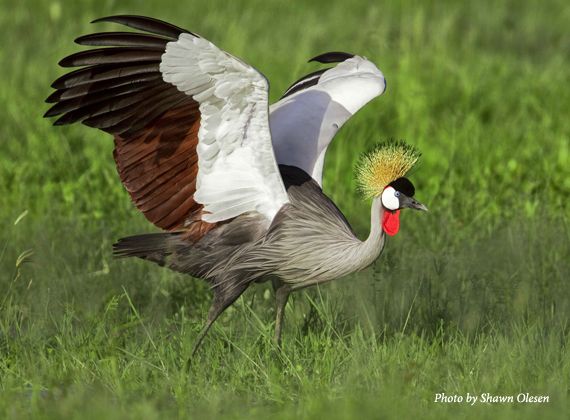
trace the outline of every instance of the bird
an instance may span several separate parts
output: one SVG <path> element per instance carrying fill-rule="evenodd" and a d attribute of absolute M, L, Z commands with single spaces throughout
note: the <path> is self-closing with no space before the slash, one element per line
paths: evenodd
<path fill-rule="evenodd" d="M 135 235 L 119 239 L 112 247 L 115 257 L 137 257 L 208 282 L 214 296 L 204 325 L 194 342 L 193 357 L 214 322 L 250 285 L 271 280 L 276 298 L 275 343 L 280 347 L 285 308 L 291 292 L 328 282 L 372 265 L 384 247 L 386 236 L 398 233 L 400 209 L 428 210 L 413 198 L 416 190 L 406 175 L 420 157 L 416 148 L 403 142 L 386 141 L 362 157 L 356 174 L 363 195 L 371 200 L 371 231 L 366 241 L 359 240 L 344 215 L 321 188 L 325 150 L 335 133 L 328 129 L 303 132 L 303 125 L 315 119 L 322 124 L 340 125 L 369 100 L 386 90 L 383 74 L 367 59 L 338 51 L 318 56 L 315 61 L 340 63 L 335 67 L 293 84 L 274 107 L 273 115 L 280 115 L 271 123 L 268 80 L 256 69 L 197 34 L 151 17 L 120 15 L 95 20 L 122 24 L 140 31 L 98 33 L 77 38 L 78 44 L 105 47 L 76 53 L 59 61 L 63 67 L 82 67 L 57 79 L 51 86 L 57 90 L 45 100 L 53 105 L 44 116 L 60 116 L 55 125 L 79 122 L 113 134 L 115 146 L 113 153 L 119 176 L 137 208 L 163 232 Z M 310 121 L 299 121 L 282 110 L 292 110 L 296 98 L 310 115 Z M 309 152 L 296 141 L 303 135 L 314 150 L 309 159 L 301 161 Z M 366 94 L 350 93 L 359 86 L 369 90 Z M 319 98 L 311 103 L 319 105 L 310 110 L 310 97 Z M 293 128 L 287 134 L 286 119 Z"/>

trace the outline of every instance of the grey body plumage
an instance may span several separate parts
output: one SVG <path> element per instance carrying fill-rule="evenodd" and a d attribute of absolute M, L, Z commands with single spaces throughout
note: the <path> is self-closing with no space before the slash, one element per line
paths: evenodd
<path fill-rule="evenodd" d="M 278 295 L 276 341 L 280 341 L 283 310 L 290 292 L 336 279 L 367 267 L 380 255 L 386 239 L 380 223 L 384 209 L 379 198 L 373 200 L 371 215 L 371 233 L 365 241 L 359 240 L 341 211 L 336 206 L 322 191 L 319 185 L 303 171 L 295 167 L 281 166 L 281 172 L 290 201 L 277 214 L 269 227 L 262 216 L 255 213 L 244 214 L 210 232 L 196 243 L 186 242 L 181 234 L 165 233 L 142 235 L 121 239 L 114 247 L 116 255 L 122 257 L 134 256 L 146 259 L 179 272 L 206 279 L 211 286 L 214 296 L 206 327 L 197 342 L 195 349 L 215 319 L 253 283 L 272 279 Z"/>

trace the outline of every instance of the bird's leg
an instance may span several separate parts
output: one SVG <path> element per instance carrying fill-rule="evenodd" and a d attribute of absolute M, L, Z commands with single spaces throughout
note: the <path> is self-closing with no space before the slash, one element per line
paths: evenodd
<path fill-rule="evenodd" d="M 187 362 L 187 367 L 189 367 L 191 362 L 202 342 L 212 325 L 223 311 L 227 308 L 246 290 L 249 285 L 249 282 L 240 282 L 236 281 L 233 285 L 227 286 L 231 283 L 225 283 L 226 287 L 219 286 L 214 288 L 214 298 L 208 314 L 208 318 L 206 323 L 196 340 L 190 357 Z M 223 282 L 219 284 L 224 284 Z"/>
<path fill-rule="evenodd" d="M 193 358 L 201 344 L 204 338 L 212 325 L 225 308 L 221 307 L 221 305 L 217 305 L 214 303 L 209 310 L 207 322 L 199 334 L 196 340 L 189 360 Z"/>
<path fill-rule="evenodd" d="M 274 340 L 277 346 L 281 348 L 281 335 L 284 315 L 285 307 L 289 297 L 291 290 L 289 286 L 283 285 L 276 290 L 276 316 L 275 333 Z"/>

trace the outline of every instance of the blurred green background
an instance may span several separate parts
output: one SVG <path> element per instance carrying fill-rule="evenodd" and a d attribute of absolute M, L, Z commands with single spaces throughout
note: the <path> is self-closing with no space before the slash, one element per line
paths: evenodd
<path fill-rule="evenodd" d="M 101 418 L 227 417 L 329 418 L 412 416 L 567 418 L 569 397 L 570 237 L 570 7 L 566 1 L 311 1 L 84 1 L 2 0 L 0 7 L 0 311 L 0 417 Z M 386 138 L 405 139 L 423 151 L 421 163 L 411 176 L 419 199 L 430 207 L 430 214 L 403 214 L 400 234 L 390 239 L 381 258 L 370 269 L 330 285 L 296 294 L 287 308 L 282 354 L 271 343 L 274 313 L 272 294 L 265 284 L 253 288 L 220 318 L 188 374 L 182 368 L 211 299 L 205 284 L 140 261 L 111 259 L 111 244 L 120 237 L 154 230 L 132 205 L 115 172 L 111 136 L 83 126 L 53 127 L 42 116 L 52 80 L 64 73 L 56 62 L 78 49 L 72 39 L 99 30 L 122 30 L 120 26 L 88 24 L 95 18 L 121 12 L 153 16 L 197 32 L 262 71 L 270 81 L 273 102 L 297 78 L 320 67 L 306 60 L 324 51 L 339 50 L 367 56 L 384 71 L 389 89 L 343 126 L 327 156 L 324 187 L 362 236 L 367 235 L 370 204 L 359 199 L 352 174 L 359 154 Z M 551 396 L 548 404 L 465 405 L 433 403 L 435 392 L 510 395 L 522 392 Z"/>

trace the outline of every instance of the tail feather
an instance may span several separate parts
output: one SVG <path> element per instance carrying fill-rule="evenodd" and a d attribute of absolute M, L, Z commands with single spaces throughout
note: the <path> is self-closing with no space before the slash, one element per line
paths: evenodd
<path fill-rule="evenodd" d="M 168 257 L 173 254 L 176 250 L 180 234 L 176 233 L 155 233 L 151 234 L 144 234 L 127 237 L 119 239 L 113 246 L 113 252 L 114 256 L 119 258 L 132 257 L 136 257 L 152 261 L 162 266 L 164 266 Z"/>

